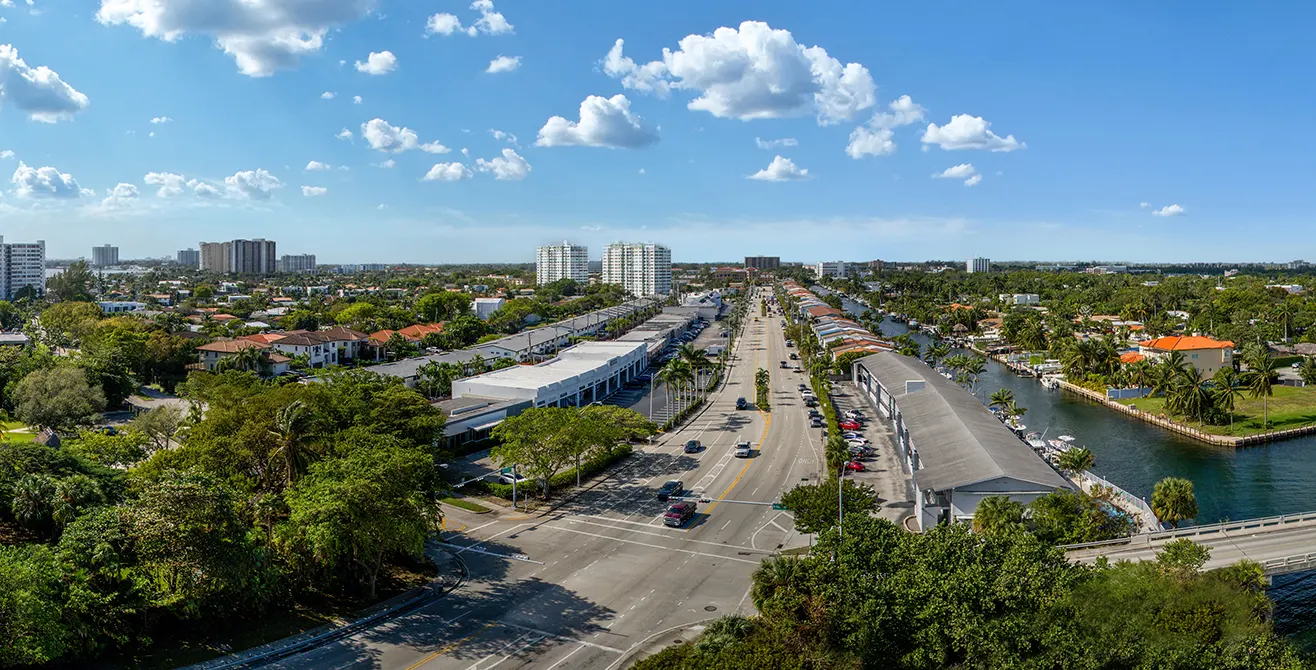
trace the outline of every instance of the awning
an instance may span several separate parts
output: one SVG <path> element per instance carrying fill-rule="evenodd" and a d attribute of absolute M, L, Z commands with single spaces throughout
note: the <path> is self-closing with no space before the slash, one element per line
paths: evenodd
<path fill-rule="evenodd" d="M 482 424 L 469 427 L 469 430 L 478 431 L 488 430 L 493 428 L 502 423 L 504 419 L 498 419 L 493 421 Z"/>

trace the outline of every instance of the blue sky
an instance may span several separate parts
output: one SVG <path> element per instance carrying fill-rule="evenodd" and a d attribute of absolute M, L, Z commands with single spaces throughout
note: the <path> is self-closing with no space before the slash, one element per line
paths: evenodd
<path fill-rule="evenodd" d="M 0 123 L 0 234 L 11 240 L 46 239 L 52 257 L 88 256 L 92 244 L 117 243 L 124 257 L 161 256 L 203 241 L 261 236 L 278 240 L 280 253 L 316 253 L 321 262 L 531 261 L 535 244 L 563 239 L 588 244 L 595 259 L 609 240 L 644 240 L 669 244 L 676 262 L 726 260 L 761 253 L 799 261 L 940 258 L 1163 260 L 1287 260 L 1315 256 L 1306 233 L 1316 211 L 1309 67 L 1316 52 L 1309 34 L 1316 8 L 1306 3 L 1274 3 L 1258 8 L 1222 3 L 1015 3 L 1007 10 L 978 3 L 728 2 L 674 3 L 332 0 L 0 0 Z"/>

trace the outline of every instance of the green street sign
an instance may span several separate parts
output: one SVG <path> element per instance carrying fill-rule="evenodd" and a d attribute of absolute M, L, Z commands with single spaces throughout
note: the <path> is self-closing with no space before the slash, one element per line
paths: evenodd
<path fill-rule="evenodd" d="M 782 504 L 780 503 L 773 503 L 772 505 L 772 509 L 775 510 L 784 510 L 788 509 Z"/>

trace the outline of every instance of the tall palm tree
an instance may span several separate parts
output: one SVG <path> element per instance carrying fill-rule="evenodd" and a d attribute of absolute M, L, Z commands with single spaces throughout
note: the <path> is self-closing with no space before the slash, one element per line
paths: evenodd
<path fill-rule="evenodd" d="M 949 345 L 940 341 L 936 341 L 928 346 L 925 354 L 925 358 L 934 368 L 949 355 L 951 350 Z"/>
<path fill-rule="evenodd" d="M 1018 406 L 1014 399 L 1010 399 L 1004 408 L 1005 413 L 1011 417 L 1011 419 L 1017 419 L 1022 416 L 1027 412 L 1027 408 Z"/>
<path fill-rule="evenodd" d="M 1023 528 L 1024 522 L 1023 516 L 1025 509 L 1022 504 L 1005 496 L 988 496 L 979 501 L 972 520 L 972 526 L 975 533 L 986 535 L 1010 530 Z"/>
<path fill-rule="evenodd" d="M 1260 397 L 1263 401 L 1263 428 L 1269 427 L 1267 398 L 1273 394 L 1273 387 L 1278 381 L 1278 372 L 1275 360 L 1267 351 L 1263 350 L 1248 358 L 1246 362 L 1249 368 L 1242 376 L 1241 380 L 1253 398 Z"/>
<path fill-rule="evenodd" d="M 708 363 L 705 349 L 698 348 L 691 344 L 687 343 L 681 345 L 676 352 L 679 359 L 684 361 L 689 364 L 696 378 L 696 387 L 699 387 L 698 378 L 701 371 L 708 367 Z M 696 388 L 697 392 L 704 389 Z"/>
<path fill-rule="evenodd" d="M 1182 520 L 1197 518 L 1198 507 L 1192 482 L 1188 479 L 1168 477 L 1158 482 L 1153 489 L 1151 505 L 1153 511 L 1159 520 L 1170 524 L 1176 528 Z"/>
<path fill-rule="evenodd" d="M 302 400 L 295 400 L 276 411 L 274 418 L 274 426 L 269 432 L 276 438 L 276 446 L 271 455 L 282 460 L 285 472 L 286 484 L 290 485 L 305 472 L 313 453 L 309 440 L 309 429 L 311 418 L 311 410 Z"/>
<path fill-rule="evenodd" d="M 1002 388 L 997 391 L 992 393 L 989 397 L 989 407 L 994 408 L 1004 408 L 1015 400 L 1013 393 L 1010 389 Z"/>
<path fill-rule="evenodd" d="M 1212 379 L 1214 400 L 1215 406 L 1229 414 L 1231 432 L 1232 433 L 1235 404 L 1235 399 L 1242 396 L 1242 386 L 1237 372 L 1231 367 L 1223 367 L 1215 373 Z"/>
<path fill-rule="evenodd" d="M 978 377 L 986 370 L 986 364 L 983 359 L 976 357 L 969 357 L 963 366 L 962 371 L 968 383 L 968 388 L 972 393 L 978 381 Z"/>
<path fill-rule="evenodd" d="M 1214 408 L 1214 402 L 1213 385 L 1210 379 L 1203 376 L 1197 367 L 1189 365 L 1181 369 L 1171 393 L 1175 405 L 1179 411 L 1187 416 L 1195 416 L 1201 425 L 1205 413 Z"/>

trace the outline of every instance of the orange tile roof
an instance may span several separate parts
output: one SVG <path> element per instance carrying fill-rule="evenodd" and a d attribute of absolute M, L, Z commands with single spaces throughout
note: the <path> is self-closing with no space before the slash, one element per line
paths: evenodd
<path fill-rule="evenodd" d="M 1234 343 L 1230 341 L 1220 341 L 1209 337 L 1193 336 L 1169 336 L 1152 340 L 1142 345 L 1147 348 L 1168 351 L 1177 351 L 1234 348 Z"/>
<path fill-rule="evenodd" d="M 382 344 L 387 343 L 393 334 L 397 332 L 397 331 L 385 329 L 386 330 L 381 330 L 374 333 L 370 334 L 369 339 Z"/>
<path fill-rule="evenodd" d="M 267 344 L 244 339 L 237 340 L 220 340 L 199 346 L 197 350 L 221 353 L 233 353 L 250 348 L 266 349 L 270 346 Z"/>
<path fill-rule="evenodd" d="M 287 334 L 281 333 L 261 333 L 241 337 L 237 339 L 250 341 L 263 344 L 269 344 L 285 338 Z"/>
<path fill-rule="evenodd" d="M 237 319 L 238 317 L 232 315 L 226 314 L 213 314 L 212 318 L 217 321 L 225 321 Z"/>
<path fill-rule="evenodd" d="M 442 333 L 444 326 L 440 323 L 435 324 L 415 324 L 402 329 L 398 331 L 402 335 L 411 339 L 423 339 L 427 334 L 434 333 Z"/>
<path fill-rule="evenodd" d="M 1136 352 L 1126 352 L 1120 355 L 1120 360 L 1121 364 L 1129 364 L 1144 360 L 1145 356 Z"/>

